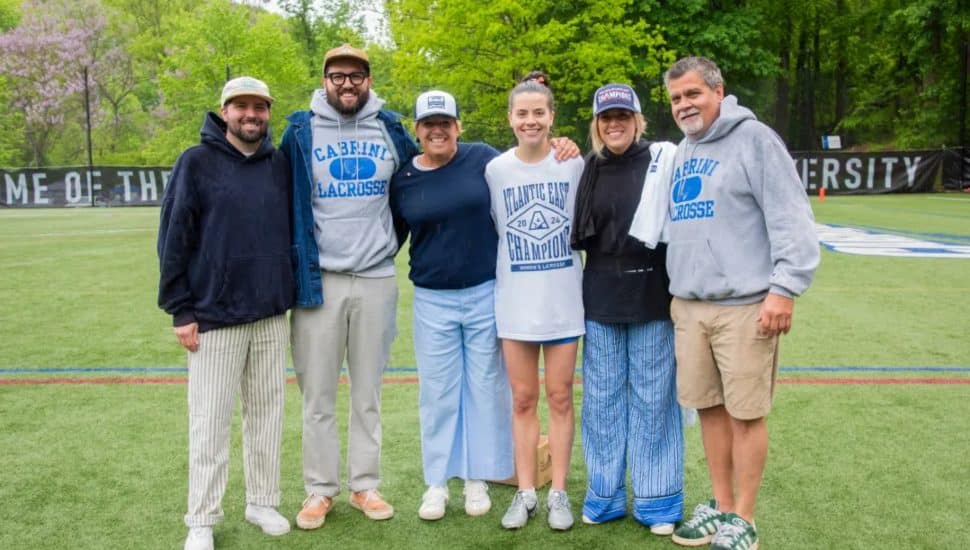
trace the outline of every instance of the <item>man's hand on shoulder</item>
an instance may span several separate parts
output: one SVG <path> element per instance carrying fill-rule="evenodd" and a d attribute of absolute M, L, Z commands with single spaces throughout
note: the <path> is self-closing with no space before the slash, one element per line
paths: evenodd
<path fill-rule="evenodd" d="M 175 334 L 180 344 L 181 345 L 190 352 L 194 352 L 198 350 L 199 345 L 198 334 L 198 322 L 193 322 L 186 325 L 178 326 L 173 328 Z"/>
<path fill-rule="evenodd" d="M 557 137 L 550 140 L 552 146 L 555 151 L 555 159 L 560 162 L 580 156 L 580 151 L 578 145 L 568 137 Z"/>
<path fill-rule="evenodd" d="M 769 335 L 776 335 L 780 333 L 787 334 L 791 328 L 794 300 L 790 298 L 776 294 L 769 293 L 763 301 L 759 315 L 759 322 L 761 330 Z"/>

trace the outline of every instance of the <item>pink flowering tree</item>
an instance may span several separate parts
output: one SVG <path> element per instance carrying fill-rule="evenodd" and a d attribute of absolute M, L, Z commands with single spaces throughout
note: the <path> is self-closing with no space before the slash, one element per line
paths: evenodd
<path fill-rule="evenodd" d="M 12 113 L 20 117 L 23 130 L 24 159 L 29 165 L 40 166 L 46 165 L 52 145 L 62 134 L 68 124 L 83 124 L 84 114 L 84 68 L 89 66 L 89 72 L 96 76 L 98 68 L 95 45 L 105 25 L 97 0 L 28 0 L 23 3 L 21 24 L 0 36 L 0 73 Z"/>

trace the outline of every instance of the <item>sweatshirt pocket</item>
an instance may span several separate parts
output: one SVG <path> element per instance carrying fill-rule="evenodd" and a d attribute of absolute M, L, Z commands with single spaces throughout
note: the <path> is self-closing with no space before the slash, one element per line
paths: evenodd
<path fill-rule="evenodd" d="M 676 296 L 688 299 L 715 300 L 726 298 L 733 293 L 723 267 L 723 263 L 708 239 L 670 243 L 667 252 L 667 263 L 671 280 L 671 293 Z"/>
<path fill-rule="evenodd" d="M 229 318 L 253 320 L 286 311 L 292 304 L 294 292 L 293 273 L 291 265 L 292 260 L 288 254 L 272 255 L 229 259 L 223 278 L 223 284 L 217 299 L 217 305 Z"/>
<path fill-rule="evenodd" d="M 397 245 L 396 237 L 390 225 L 389 210 L 386 220 L 383 215 L 376 213 L 372 216 L 365 217 L 341 218 L 326 220 L 320 226 L 318 238 L 322 245 L 321 250 L 320 263 L 327 271 L 346 272 L 362 272 L 374 267 L 393 256 Z"/>

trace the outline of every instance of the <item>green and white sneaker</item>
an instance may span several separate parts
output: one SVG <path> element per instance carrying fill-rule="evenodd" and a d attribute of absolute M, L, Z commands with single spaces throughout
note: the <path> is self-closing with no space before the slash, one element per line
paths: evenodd
<path fill-rule="evenodd" d="M 724 515 L 720 526 L 712 541 L 711 550 L 757 550 L 758 546 L 758 539 L 755 526 L 734 513 L 729 513 Z"/>
<path fill-rule="evenodd" d="M 696 506 L 691 518 L 676 528 L 672 536 L 672 541 L 678 545 L 694 547 L 705 545 L 711 542 L 724 520 L 724 514 L 718 511 L 716 501 L 712 499 L 706 504 L 702 503 Z"/>

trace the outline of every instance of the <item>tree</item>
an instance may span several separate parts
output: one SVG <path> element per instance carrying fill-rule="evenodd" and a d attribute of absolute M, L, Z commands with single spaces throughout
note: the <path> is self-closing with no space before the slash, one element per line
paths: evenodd
<path fill-rule="evenodd" d="M 283 129 L 285 115 L 299 106 L 304 107 L 308 96 L 308 84 L 297 45 L 286 31 L 283 19 L 277 15 L 243 6 L 230 4 L 227 0 L 217 0 L 196 6 L 192 12 L 171 14 L 163 19 L 163 32 L 169 39 L 157 78 L 162 100 L 158 107 L 154 109 L 149 133 L 154 137 L 143 147 L 141 161 L 152 163 L 171 163 L 183 149 L 196 142 L 202 115 L 208 110 L 217 111 L 219 94 L 227 78 L 244 75 L 254 76 L 267 82 L 276 100 L 272 110 L 273 128 Z"/>
<path fill-rule="evenodd" d="M 82 67 L 89 61 L 89 45 L 93 37 L 100 29 L 98 18 L 88 20 L 78 19 L 90 5 L 88 1 L 74 3 L 63 0 L 28 0 L 24 5 L 23 18 L 18 26 L 0 36 L 0 76 L 4 81 L 4 88 L 9 94 L 11 111 L 22 123 L 24 143 L 19 162 L 35 166 L 45 165 L 51 147 L 65 125 L 67 114 L 75 109 L 76 102 L 84 87 Z"/>
<path fill-rule="evenodd" d="M 293 37 L 302 47 L 303 55 L 310 76 L 319 80 L 323 56 L 325 51 L 346 41 L 359 47 L 364 44 L 363 33 L 364 29 L 363 14 L 355 11 L 353 4 L 346 0 L 278 0 L 278 5 L 288 17 L 288 21 Z"/>
<path fill-rule="evenodd" d="M 430 4 L 422 0 L 388 0 L 386 4 L 392 38 L 396 44 L 392 78 L 395 85 L 386 95 L 395 103 L 412 106 L 415 97 L 423 90 L 441 87 L 456 96 L 460 105 L 466 138 L 486 141 L 498 146 L 511 144 L 514 140 L 506 122 L 507 93 L 519 79 L 532 69 L 540 68 L 549 73 L 557 104 L 556 122 L 558 135 L 569 135 L 581 142 L 585 140 L 587 123 L 591 116 L 591 96 L 597 87 L 608 82 L 658 82 L 661 67 L 673 60 L 657 27 L 649 25 L 642 17 L 629 17 L 630 0 L 583 0 L 571 3 L 554 0 L 499 0 L 492 2 L 458 0 Z"/>

